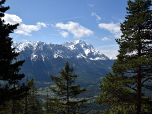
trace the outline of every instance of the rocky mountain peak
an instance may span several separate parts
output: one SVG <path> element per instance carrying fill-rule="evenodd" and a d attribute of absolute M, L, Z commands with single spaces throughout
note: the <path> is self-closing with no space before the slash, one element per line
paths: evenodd
<path fill-rule="evenodd" d="M 86 43 L 82 40 L 78 40 L 70 42 L 65 42 L 61 44 L 57 44 L 47 43 L 39 41 L 34 41 L 18 42 L 14 41 L 12 47 L 13 47 L 17 48 L 15 50 L 16 52 L 20 52 L 18 59 L 26 59 L 26 57 L 30 57 L 31 59 L 31 61 L 36 61 L 38 59 L 43 59 L 44 62 L 46 58 L 52 59 L 50 58 L 55 58 L 59 57 L 64 58 L 86 58 L 92 60 L 109 60 L 109 58 L 103 54 L 98 51 L 97 52 L 91 44 L 88 44 Z"/>

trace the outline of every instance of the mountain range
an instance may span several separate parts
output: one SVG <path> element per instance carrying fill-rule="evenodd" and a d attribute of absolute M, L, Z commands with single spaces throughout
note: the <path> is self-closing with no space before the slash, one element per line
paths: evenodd
<path fill-rule="evenodd" d="M 49 58 L 49 59 L 61 57 L 62 58 L 86 58 L 90 60 L 109 60 L 109 58 L 103 54 L 98 51 L 97 52 L 91 44 L 88 44 L 81 40 L 75 40 L 77 41 L 69 42 L 65 42 L 61 44 L 57 44 L 47 43 L 39 41 L 35 41 L 17 42 L 15 41 L 12 46 L 16 48 L 15 50 L 16 52 L 20 52 L 20 57 L 19 55 L 18 59 L 25 59 L 30 57 L 31 59 L 31 61 L 36 61 L 37 59 L 41 59 L 45 62 L 44 60 L 47 58 Z M 25 55 L 26 53 L 26 56 L 22 56 Z"/>
<path fill-rule="evenodd" d="M 15 47 L 15 52 L 19 52 L 20 53 L 18 57 L 17 56 L 17 60 L 25 60 L 25 61 L 19 73 L 24 73 L 26 78 L 22 79 L 25 81 L 27 76 L 30 78 L 34 77 L 34 79 L 38 82 L 40 86 L 45 86 L 43 82 L 51 82 L 50 75 L 56 76 L 60 76 L 59 71 L 60 71 L 65 68 L 64 67 L 67 61 L 69 62 L 70 67 L 73 66 L 75 70 L 74 70 L 73 74 L 75 74 L 79 75 L 79 79 L 78 77 L 76 82 L 83 86 L 86 86 L 95 82 L 101 80 L 101 77 L 104 77 L 107 73 L 111 71 L 111 67 L 114 61 L 115 60 L 111 60 L 106 56 L 98 51 L 96 51 L 92 45 L 88 44 L 81 40 L 75 40 L 77 41 L 70 42 L 66 42 L 61 44 L 57 44 L 47 43 L 39 41 L 34 41 L 18 42 L 14 41 L 11 47 Z"/>

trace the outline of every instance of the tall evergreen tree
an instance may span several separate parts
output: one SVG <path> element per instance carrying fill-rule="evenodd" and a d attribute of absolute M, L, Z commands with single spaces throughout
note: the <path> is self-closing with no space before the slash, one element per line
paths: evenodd
<path fill-rule="evenodd" d="M 10 112 L 10 114 L 16 114 L 16 113 L 22 112 L 22 104 L 23 104 L 22 99 L 23 97 L 19 99 L 17 98 L 18 97 L 18 92 L 17 91 L 15 91 L 12 93 L 12 97 L 10 101 L 5 102 L 6 105 L 5 106 L 7 107 L 6 110 L 4 112 L 6 112 L 4 114 L 6 114 L 7 113 Z M 13 87 L 15 90 L 19 90 L 20 89 L 20 84 L 16 85 L 14 83 Z M 17 92 L 16 94 L 15 92 Z M 7 110 L 7 109 L 9 109 Z"/>
<path fill-rule="evenodd" d="M 59 110 L 60 111 L 61 111 L 60 113 L 74 114 L 79 113 L 76 110 L 81 107 L 82 107 L 82 103 L 87 101 L 87 99 L 83 99 L 81 100 L 77 99 L 77 101 L 73 101 L 69 99 L 72 98 L 73 98 L 82 92 L 88 91 L 87 90 L 86 88 L 82 89 L 81 90 L 79 84 L 76 86 L 71 86 L 71 84 L 75 82 L 75 77 L 76 78 L 79 76 L 77 75 L 73 75 L 72 77 L 72 73 L 74 69 L 72 66 L 70 69 L 69 65 L 68 60 L 65 66 L 65 70 L 61 69 L 63 70 L 60 72 L 58 72 L 62 75 L 58 78 L 59 77 L 55 77 L 51 75 L 49 76 L 51 76 L 51 80 L 55 80 L 55 85 L 56 85 L 58 89 L 57 90 L 52 88 L 51 86 L 50 89 L 59 97 L 57 98 L 58 97 L 52 98 L 51 98 L 53 102 L 54 100 L 55 106 L 57 106 Z M 74 79 L 72 79 L 73 77 Z"/>
<path fill-rule="evenodd" d="M 103 103 L 111 105 L 116 104 L 131 105 L 135 105 L 137 114 L 140 114 L 141 110 L 141 107 L 148 108 L 151 109 L 152 105 L 149 97 L 144 97 L 145 95 L 143 91 L 144 88 L 148 90 L 152 90 L 152 86 L 149 84 L 145 82 L 147 82 L 152 80 L 152 47 L 151 45 L 152 41 L 152 12 L 150 9 L 151 4 L 151 0 L 137 0 L 133 1 L 129 0 L 128 2 L 128 6 L 126 9 L 128 14 L 125 18 L 127 19 L 122 23 L 121 24 L 120 28 L 121 26 L 122 35 L 120 39 L 116 39 L 116 42 L 120 45 L 119 48 L 119 53 L 112 67 L 113 72 L 107 73 L 107 76 L 104 78 L 102 84 L 100 81 L 100 87 L 102 91 L 99 97 L 96 99 L 99 104 Z M 147 105 L 144 107 L 143 104 Z"/>
<path fill-rule="evenodd" d="M 35 86 L 34 78 L 33 78 L 30 80 L 29 81 L 27 77 L 27 81 L 26 85 L 31 89 L 25 92 L 27 93 L 24 96 L 24 98 L 19 100 L 13 99 L 9 101 L 5 102 L 5 106 L 1 106 L 3 107 L 3 113 L 1 111 L 0 114 L 7 114 L 7 113 L 9 114 L 13 113 L 11 114 L 42 114 L 42 108 L 40 104 L 40 99 L 37 97 L 40 96 L 36 94 L 37 92 L 37 88 Z M 19 83 L 17 89 L 21 88 L 20 87 Z"/>
<path fill-rule="evenodd" d="M 56 109 L 58 109 L 57 106 L 57 105 L 59 102 L 57 98 L 58 97 L 50 98 L 47 92 L 47 95 L 45 99 L 44 98 L 45 102 L 44 107 L 46 111 L 45 110 L 46 114 L 59 114 L 59 110 Z"/>
<path fill-rule="evenodd" d="M 17 27 L 19 24 L 12 25 L 3 23 L 6 22 L 1 18 L 3 18 L 5 14 L 4 13 L 9 9 L 9 5 L 7 8 L 1 5 L 5 3 L 5 0 L 1 0 L 0 3 L 0 80 L 5 81 L 9 85 L 2 88 L 0 88 L 0 105 L 4 105 L 2 104 L 6 101 L 9 101 L 13 96 L 13 94 L 18 94 L 17 99 L 22 97 L 20 95 L 24 93 L 27 88 L 24 83 L 20 88 L 21 89 L 16 90 L 15 88 L 9 88 L 14 84 L 18 84 L 20 79 L 24 78 L 25 75 L 23 74 L 18 74 L 19 70 L 20 70 L 19 66 L 22 66 L 24 62 L 24 60 L 22 61 L 17 61 L 14 63 L 12 63 L 12 61 L 17 59 L 15 58 L 20 54 L 13 51 L 16 49 L 11 47 L 12 43 L 13 43 L 12 38 L 9 37 L 9 34 L 13 32 Z"/>
<path fill-rule="evenodd" d="M 30 80 L 29 81 L 27 76 L 27 86 L 31 89 L 27 91 L 26 90 L 26 95 L 23 100 L 24 108 L 23 110 L 24 114 L 41 114 L 42 112 L 42 108 L 40 104 L 40 99 L 38 97 L 40 96 L 37 94 L 38 88 L 36 88 L 36 86 L 34 78 L 33 78 Z"/>

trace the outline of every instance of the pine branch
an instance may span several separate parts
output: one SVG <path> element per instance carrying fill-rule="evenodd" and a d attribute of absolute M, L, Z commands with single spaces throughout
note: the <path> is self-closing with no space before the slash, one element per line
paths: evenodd
<path fill-rule="evenodd" d="M 152 77 L 148 77 L 150 78 L 146 78 L 141 84 L 142 85 L 144 85 L 142 84 L 150 79 L 152 79 Z"/>
<path fill-rule="evenodd" d="M 125 85 L 131 89 L 132 89 L 137 92 L 137 89 L 134 88 L 126 84 Z"/>
<path fill-rule="evenodd" d="M 125 99 L 117 94 L 117 93 L 113 91 L 113 95 L 114 93 L 117 97 L 118 98 L 122 100 L 127 102 L 131 102 L 132 104 L 132 101 Z"/>

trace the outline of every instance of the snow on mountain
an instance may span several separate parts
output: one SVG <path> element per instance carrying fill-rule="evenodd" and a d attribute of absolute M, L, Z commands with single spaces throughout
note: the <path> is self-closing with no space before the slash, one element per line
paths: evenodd
<path fill-rule="evenodd" d="M 98 51 L 97 52 L 91 44 L 88 44 L 81 40 L 75 40 L 77 41 L 69 42 L 65 42 L 61 44 L 57 44 L 47 43 L 39 41 L 34 41 L 18 42 L 14 41 L 12 47 L 13 47 L 17 48 L 15 50 L 16 52 L 20 52 L 20 55 L 17 57 L 21 60 L 22 59 L 26 59 L 26 57 L 31 57 L 29 58 L 33 61 L 36 61 L 38 59 L 43 59 L 41 60 L 45 61 L 45 58 L 50 58 L 48 59 L 60 57 L 63 58 L 86 58 L 92 60 L 109 60 L 109 58 L 103 54 Z"/>

